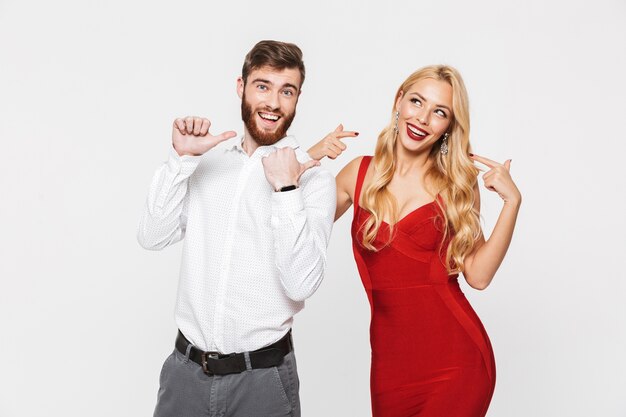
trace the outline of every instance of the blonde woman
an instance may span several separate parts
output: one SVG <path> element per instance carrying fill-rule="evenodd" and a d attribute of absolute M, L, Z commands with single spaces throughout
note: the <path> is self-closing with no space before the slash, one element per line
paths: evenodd
<path fill-rule="evenodd" d="M 336 178 L 337 196 L 336 220 L 354 204 L 352 231 L 354 255 L 371 307 L 371 344 L 372 352 L 371 391 L 373 415 L 377 417 L 433 416 L 478 417 L 486 414 L 495 387 L 495 362 L 489 339 L 478 317 L 459 288 L 457 277 L 460 272 L 471 287 L 482 290 L 489 285 L 504 257 L 511 240 L 522 197 L 509 173 L 511 159 L 502 164 L 470 153 L 468 97 L 461 75 L 450 66 L 429 66 L 412 73 L 396 92 L 390 123 L 379 135 L 374 156 L 359 157 L 343 168 Z M 480 202 L 477 178 L 480 172 L 473 162 L 483 163 L 488 171 L 482 176 L 487 189 L 498 193 L 505 203 L 490 238 L 485 241 L 479 221 Z M 336 157 L 346 148 L 340 139 L 356 133 L 343 131 L 341 127 L 308 150 L 312 158 Z"/>

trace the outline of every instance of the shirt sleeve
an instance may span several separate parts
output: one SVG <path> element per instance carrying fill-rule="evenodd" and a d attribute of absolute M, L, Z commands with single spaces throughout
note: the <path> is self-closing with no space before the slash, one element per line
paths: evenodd
<path fill-rule="evenodd" d="M 149 191 L 144 211 L 138 226 L 137 237 L 139 244 L 146 249 L 153 250 L 160 250 L 183 239 L 185 232 L 189 179 L 200 162 L 201 156 L 179 156 L 172 146 L 168 160 L 155 172 Z"/>
<path fill-rule="evenodd" d="M 282 284 L 287 296 L 295 301 L 303 301 L 314 293 L 322 281 L 326 264 L 326 253 L 334 220 L 336 205 L 336 186 L 334 177 L 331 173 L 320 168 L 311 168 L 304 174 L 299 188 L 286 192 L 277 192 L 272 195 L 272 208 L 271 223 L 275 241 L 276 262 Z"/>

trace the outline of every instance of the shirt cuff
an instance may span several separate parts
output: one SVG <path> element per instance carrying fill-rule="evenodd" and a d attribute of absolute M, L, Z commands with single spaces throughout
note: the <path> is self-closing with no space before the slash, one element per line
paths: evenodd
<path fill-rule="evenodd" d="M 304 202 L 301 188 L 297 188 L 294 190 L 282 192 L 274 192 L 272 195 L 272 208 L 277 211 L 291 213 L 295 213 L 304 209 Z"/>
<path fill-rule="evenodd" d="M 180 156 L 174 148 L 175 147 L 171 146 L 170 151 L 169 157 L 167 163 L 169 170 L 178 174 L 182 174 L 184 176 L 189 176 L 194 172 L 198 165 L 201 159 L 201 156 L 194 156 L 186 155 Z"/>

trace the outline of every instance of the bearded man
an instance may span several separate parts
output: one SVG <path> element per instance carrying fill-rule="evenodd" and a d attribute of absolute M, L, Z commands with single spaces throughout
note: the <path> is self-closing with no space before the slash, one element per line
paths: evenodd
<path fill-rule="evenodd" d="M 168 161 L 155 173 L 138 230 L 138 240 L 145 249 L 158 250 L 184 239 L 184 243 L 175 318 L 179 331 L 174 350 L 162 367 L 155 416 L 210 416 L 239 417 L 300 416 L 299 385 L 291 335 L 292 317 L 304 307 L 304 300 L 315 292 L 323 278 L 327 248 L 336 208 L 336 190 L 333 175 L 319 167 L 287 132 L 294 117 L 305 73 L 301 50 L 294 44 L 262 40 L 247 54 L 237 86 L 245 129 L 242 138 L 231 131 L 212 136 L 208 119 L 196 117 L 175 119 L 171 136 L 173 145 Z"/>

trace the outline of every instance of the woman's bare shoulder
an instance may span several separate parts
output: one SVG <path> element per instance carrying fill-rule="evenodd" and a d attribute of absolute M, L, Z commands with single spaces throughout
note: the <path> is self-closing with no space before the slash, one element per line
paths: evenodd
<path fill-rule="evenodd" d="M 359 168 L 364 157 L 365 156 L 359 156 L 354 159 L 347 164 L 338 174 L 336 178 L 337 185 L 338 189 L 349 194 L 351 198 L 352 198 L 357 179 Z"/>

